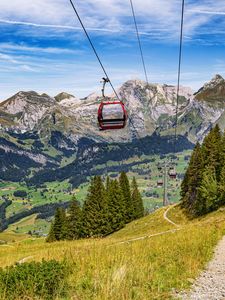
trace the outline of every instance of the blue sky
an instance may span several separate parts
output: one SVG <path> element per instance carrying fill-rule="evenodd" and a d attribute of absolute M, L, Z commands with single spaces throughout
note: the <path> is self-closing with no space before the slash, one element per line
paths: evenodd
<path fill-rule="evenodd" d="M 12 1 L 0 0 L 0 28 L 1 32 L 0 45 L 0 101 L 21 90 L 34 90 L 41 93 L 45 92 L 52 96 L 62 91 L 66 91 L 80 97 L 86 96 L 92 92 L 100 93 L 101 87 L 100 80 L 104 75 L 81 29 L 68 0 L 16 0 Z M 134 27 L 129 0 L 73 0 L 76 6 L 115 87 L 119 87 L 124 82 L 129 79 L 144 78 Z M 225 76 L 225 0 L 186 0 L 184 27 L 184 42 L 181 81 L 182 85 L 189 86 L 196 90 L 205 82 L 209 80 L 217 73 Z M 170 84 L 176 84 L 177 76 L 179 30 L 181 6 L 181 0 L 133 0 L 137 18 L 148 73 L 149 81 Z"/>

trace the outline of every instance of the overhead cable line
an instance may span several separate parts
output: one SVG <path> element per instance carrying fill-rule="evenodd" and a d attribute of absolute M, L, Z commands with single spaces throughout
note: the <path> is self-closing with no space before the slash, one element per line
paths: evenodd
<path fill-rule="evenodd" d="M 176 152 L 177 136 L 178 117 L 179 100 L 180 86 L 181 62 L 182 62 L 183 36 L 184 18 L 184 16 L 185 0 L 182 0 L 181 20 L 180 27 L 180 34 L 179 47 L 179 51 L 178 68 L 177 87 L 176 104 L 175 119 L 175 123 L 174 142 L 174 156 Z"/>
<path fill-rule="evenodd" d="M 77 10 L 72 0 L 69 0 L 74 11 L 82 27 L 89 42 L 100 65 L 106 77 L 106 78 L 110 84 L 118 100 L 121 101 L 111 81 L 101 60 L 89 35 L 85 27 Z M 136 133 L 140 140 L 140 138 L 141 138 L 137 131 L 133 122 L 130 116 L 129 119 L 129 120 L 131 124 L 136 132 Z"/>
<path fill-rule="evenodd" d="M 86 29 L 76 8 L 72 0 L 69 0 L 74 11 L 83 29 L 90 44 L 100 65 L 113 90 L 117 98 L 120 100 L 118 95 L 113 85 L 110 80 L 105 68 L 98 54 Z"/>
<path fill-rule="evenodd" d="M 144 57 L 142 48 L 140 36 L 137 24 L 135 13 L 133 2 L 134 1 L 130 0 L 130 2 L 133 18 L 136 31 L 137 38 L 140 51 L 141 58 L 144 72 L 145 76 L 145 78 L 148 85 L 149 83 L 147 73 Z"/>

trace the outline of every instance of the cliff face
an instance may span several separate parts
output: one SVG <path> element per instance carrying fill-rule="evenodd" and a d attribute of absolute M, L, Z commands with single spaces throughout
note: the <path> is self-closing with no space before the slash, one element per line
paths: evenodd
<path fill-rule="evenodd" d="M 221 77 L 218 73 L 210 82 L 203 84 L 205 85 L 201 88 L 199 90 L 196 94 L 195 92 L 195 99 L 202 101 L 208 102 L 212 104 L 216 104 L 215 103 L 218 102 L 217 104 L 223 104 L 224 106 L 225 98 L 225 81 L 222 76 Z"/>

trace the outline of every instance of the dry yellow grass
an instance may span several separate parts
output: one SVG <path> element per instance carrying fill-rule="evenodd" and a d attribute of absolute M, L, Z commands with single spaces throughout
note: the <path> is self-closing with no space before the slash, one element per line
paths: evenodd
<path fill-rule="evenodd" d="M 15 242 L 24 240 L 28 239 L 28 235 L 24 234 L 17 234 L 13 232 L 9 231 L 5 231 L 5 232 L 0 233 L 0 240 L 4 242 L 9 243 L 9 245 L 13 246 Z M 0 253 L 1 255 L 1 250 Z"/>

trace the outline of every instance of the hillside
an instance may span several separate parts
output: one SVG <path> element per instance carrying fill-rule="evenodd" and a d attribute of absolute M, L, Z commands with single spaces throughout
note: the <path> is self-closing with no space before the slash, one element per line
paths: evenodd
<path fill-rule="evenodd" d="M 188 220 L 183 213 L 179 206 L 172 206 L 168 208 L 163 208 L 150 215 L 129 224 L 123 229 L 104 239 L 95 239 L 70 242 L 61 242 L 46 244 L 43 239 L 28 239 L 0 247 L 0 266 L 10 265 L 18 261 L 28 261 L 54 258 L 62 261 L 65 256 L 73 270 L 69 280 L 70 285 L 68 297 L 82 299 L 147 299 L 173 299 L 177 292 L 188 288 L 208 260 L 212 257 L 213 249 L 224 232 L 225 221 L 223 208 L 206 216 L 193 220 Z"/>

